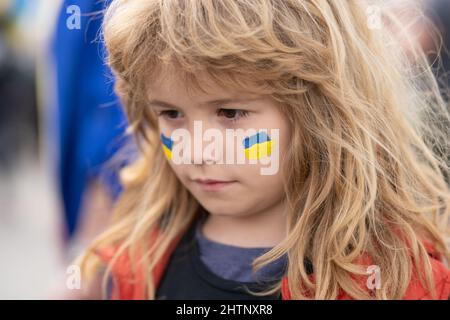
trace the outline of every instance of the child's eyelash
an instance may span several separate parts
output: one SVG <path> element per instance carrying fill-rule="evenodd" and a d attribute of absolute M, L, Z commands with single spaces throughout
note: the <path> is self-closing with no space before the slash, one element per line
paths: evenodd
<path fill-rule="evenodd" d="M 163 110 L 156 113 L 158 114 L 156 115 L 166 117 L 170 119 L 175 119 L 179 116 L 180 112 L 177 110 Z"/>
<path fill-rule="evenodd" d="M 234 109 L 222 108 L 217 110 L 217 115 L 226 118 L 228 122 L 229 121 L 234 122 L 249 115 L 249 111 L 238 109 Z M 176 119 L 180 117 L 180 112 L 177 110 L 162 110 L 157 112 L 157 115 L 160 116 L 165 117 L 169 119 Z"/>
<path fill-rule="evenodd" d="M 224 116 L 229 121 L 233 122 L 245 117 L 246 117 L 249 115 L 249 111 L 238 109 L 232 109 L 222 108 L 217 111 L 217 115 L 220 116 Z"/>

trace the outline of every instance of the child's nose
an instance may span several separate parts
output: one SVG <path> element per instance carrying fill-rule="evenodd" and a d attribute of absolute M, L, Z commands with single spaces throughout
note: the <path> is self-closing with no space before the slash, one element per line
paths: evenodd
<path fill-rule="evenodd" d="M 191 163 L 199 165 L 208 165 L 217 164 L 221 159 L 223 153 L 224 139 L 223 135 L 220 130 L 219 130 L 207 121 L 195 121 L 193 125 L 190 129 L 192 139 L 191 150 Z M 220 138 L 216 136 L 220 134 Z"/>

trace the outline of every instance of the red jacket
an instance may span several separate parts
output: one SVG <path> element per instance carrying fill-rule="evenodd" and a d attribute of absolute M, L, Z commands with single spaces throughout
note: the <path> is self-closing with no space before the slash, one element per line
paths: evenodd
<path fill-rule="evenodd" d="M 138 300 L 147 299 L 144 295 L 144 273 L 138 266 L 134 275 L 131 271 L 131 262 L 127 254 L 122 254 L 118 259 L 112 268 L 113 282 L 113 286 L 112 299 L 129 300 Z M 450 296 L 450 270 L 440 261 L 440 257 L 429 242 L 424 242 L 429 254 L 434 278 L 434 282 L 438 299 L 447 300 Z M 176 247 L 183 234 L 181 233 L 177 238 L 173 240 L 168 249 L 153 270 L 153 275 L 156 289 L 159 284 L 172 253 Z M 431 295 L 426 288 L 423 287 L 417 277 L 413 276 L 403 299 L 408 300 L 432 299 Z M 288 277 L 283 276 L 281 286 L 281 295 L 283 300 L 292 300 L 288 287 Z M 114 254 L 115 248 L 109 248 L 98 252 L 98 255 L 106 262 L 110 261 Z M 348 299 L 352 299 L 347 293 L 341 292 L 337 299 L 341 300 Z M 157 233 L 154 233 L 152 237 L 156 237 Z M 366 259 L 365 263 L 369 262 Z"/>

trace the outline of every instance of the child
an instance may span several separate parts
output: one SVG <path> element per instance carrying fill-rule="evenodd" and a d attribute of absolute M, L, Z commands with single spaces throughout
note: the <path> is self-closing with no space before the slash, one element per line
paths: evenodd
<path fill-rule="evenodd" d="M 388 13 L 381 15 L 380 6 L 364 7 L 362 1 L 344 0 L 194 0 L 137 1 L 114 0 L 106 13 L 104 36 L 110 64 L 117 78 L 116 90 L 122 100 L 140 151 L 140 157 L 122 172 L 124 191 L 116 206 L 111 226 L 88 249 L 79 261 L 85 276 L 102 276 L 110 297 L 120 299 L 447 299 L 450 294 L 450 271 L 443 264 L 450 256 L 444 240 L 450 203 L 450 190 L 444 179 L 448 169 L 445 163 L 448 139 L 445 105 L 424 55 L 411 43 L 407 58 L 393 37 L 396 19 Z"/>

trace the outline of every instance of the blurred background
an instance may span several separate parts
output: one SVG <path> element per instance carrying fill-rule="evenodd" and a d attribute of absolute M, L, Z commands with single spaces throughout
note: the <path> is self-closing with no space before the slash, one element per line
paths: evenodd
<path fill-rule="evenodd" d="M 124 134 L 127 123 L 119 102 L 113 91 L 114 80 L 104 61 L 105 50 L 101 40 L 101 25 L 104 9 L 110 0 L 0 0 L 0 299 L 43 299 L 57 296 L 57 288 L 66 284 L 68 264 L 94 236 L 103 230 L 111 212 L 111 207 L 122 190 L 116 173 L 135 153 L 132 143 Z M 431 62 L 440 54 L 441 62 L 432 64 L 444 91 L 448 84 L 446 74 L 450 67 L 450 59 L 445 50 L 450 42 L 450 0 L 391 0 L 403 13 L 404 21 L 429 54 Z M 422 19 L 409 20 L 409 10 L 417 6 L 421 7 L 425 15 Z M 444 47 L 438 49 L 434 40 L 438 32 L 442 38 Z M 127 145 L 126 152 L 119 152 Z"/>
<path fill-rule="evenodd" d="M 0 0 L 0 253 L 0 299 L 32 299 L 58 296 L 58 288 L 66 284 L 68 264 L 103 228 L 111 213 L 111 206 L 121 189 L 117 179 L 117 171 L 124 163 L 116 155 L 126 140 L 124 133 L 127 124 L 113 89 L 114 81 L 105 63 L 105 51 L 100 39 L 103 11 L 108 2 L 95 0 Z"/>

